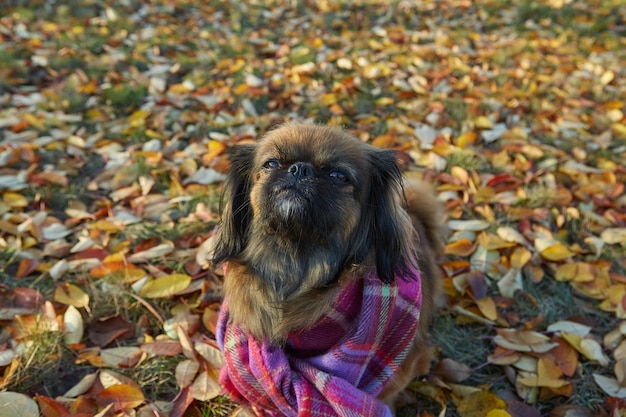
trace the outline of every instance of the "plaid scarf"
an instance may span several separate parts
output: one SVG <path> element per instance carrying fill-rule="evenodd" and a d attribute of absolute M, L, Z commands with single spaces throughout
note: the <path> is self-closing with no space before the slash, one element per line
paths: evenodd
<path fill-rule="evenodd" d="M 411 277 L 396 277 L 395 283 L 386 284 L 373 274 L 352 282 L 341 289 L 328 312 L 324 314 L 314 327 L 289 335 L 286 345 L 282 347 L 254 339 L 228 320 L 228 300 L 224 300 L 218 321 L 217 340 L 226 360 L 220 374 L 220 383 L 233 400 L 251 406 L 258 416 L 391 416 L 389 408 L 376 397 L 397 371 L 408 353 L 417 330 L 422 297 L 419 273 L 415 270 Z"/>

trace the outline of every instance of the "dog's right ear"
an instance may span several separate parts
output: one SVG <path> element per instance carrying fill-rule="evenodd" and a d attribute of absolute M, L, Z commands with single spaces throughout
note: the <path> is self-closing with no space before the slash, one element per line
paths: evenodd
<path fill-rule="evenodd" d="M 246 245 L 249 225 L 252 217 L 252 210 L 250 204 L 250 190 L 252 183 L 251 170 L 257 145 L 250 145 L 239 145 L 231 148 L 230 155 L 231 167 L 224 183 L 221 201 L 221 221 L 216 238 L 217 240 L 212 260 L 214 265 L 238 257 Z"/>

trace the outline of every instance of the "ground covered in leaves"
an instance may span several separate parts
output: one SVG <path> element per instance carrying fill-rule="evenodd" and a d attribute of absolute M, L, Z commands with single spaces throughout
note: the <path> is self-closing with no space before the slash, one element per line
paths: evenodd
<path fill-rule="evenodd" d="M 253 140 L 279 121 L 295 118 L 345 126 L 367 142 L 399 151 L 405 169 L 433 180 L 446 207 L 450 234 L 442 264 L 449 306 L 436 318 L 432 331 L 440 353 L 430 375 L 411 384 L 400 405 L 400 416 L 620 416 L 626 406 L 626 8 L 621 0 L 479 1 L 454 0 L 381 2 L 126 0 L 104 6 L 95 0 L 43 1 L 8 0 L 0 10 L 0 412 L 4 416 L 227 416 L 237 410 L 221 393 L 216 378 L 222 360 L 212 335 L 220 297 L 220 280 L 206 260 L 217 222 L 220 185 L 228 165 L 226 150 L 237 142 Z"/>

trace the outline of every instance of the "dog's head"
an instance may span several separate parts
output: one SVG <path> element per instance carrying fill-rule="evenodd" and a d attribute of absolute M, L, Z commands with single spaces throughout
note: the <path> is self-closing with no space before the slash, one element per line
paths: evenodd
<path fill-rule="evenodd" d="M 270 131 L 257 144 L 234 146 L 231 156 L 232 166 L 225 183 L 221 226 L 213 262 L 234 261 L 246 265 L 263 279 L 271 281 L 273 289 L 286 297 L 301 290 L 327 286 L 339 279 L 342 272 L 353 265 L 373 266 L 381 280 L 389 282 L 412 266 L 414 261 L 410 222 L 403 208 L 402 178 L 394 151 L 376 148 L 337 128 L 307 124 L 288 123 Z"/>

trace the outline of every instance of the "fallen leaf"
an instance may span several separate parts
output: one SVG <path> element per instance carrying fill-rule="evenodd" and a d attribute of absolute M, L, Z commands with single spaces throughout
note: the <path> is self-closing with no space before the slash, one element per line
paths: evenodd
<path fill-rule="evenodd" d="M 63 321 L 64 325 L 64 344 L 70 345 L 80 343 L 83 337 L 84 331 L 84 326 L 82 316 L 78 310 L 74 306 L 70 305 L 65 312 Z"/>
<path fill-rule="evenodd" d="M 26 395 L 19 393 L 6 391 L 4 392 L 0 392 L 0 409 L 2 413 L 2 417 L 40 417 L 40 412 L 39 407 L 35 401 Z"/>
<path fill-rule="evenodd" d="M 60 283 L 55 286 L 54 300 L 60 303 L 73 306 L 77 308 L 83 308 L 88 307 L 89 303 L 89 295 L 82 290 L 82 289 L 75 285 L 67 283 Z"/>
<path fill-rule="evenodd" d="M 190 387 L 193 398 L 200 401 L 209 401 L 217 396 L 221 393 L 222 389 L 218 381 L 218 375 L 215 371 L 209 370 L 200 373 Z"/>
<path fill-rule="evenodd" d="M 493 393 L 485 391 L 480 391 L 463 398 L 460 402 L 457 408 L 458 413 L 463 417 L 483 417 L 493 410 L 506 410 L 506 403 Z"/>
<path fill-rule="evenodd" d="M 132 409 L 142 404 L 145 400 L 143 393 L 139 388 L 130 385 L 120 384 L 111 386 L 105 389 L 96 396 L 98 402 L 104 406 L 110 405 L 111 404 L 122 410 L 127 410 Z"/>
<path fill-rule="evenodd" d="M 40 395 L 36 395 L 35 398 L 39 406 L 40 411 L 43 417 L 62 417 L 69 413 L 69 412 L 63 405 L 56 401 L 50 398 Z"/>
<path fill-rule="evenodd" d="M 622 399 L 626 399 L 626 387 L 621 386 L 621 384 L 614 378 L 609 377 L 595 373 L 591 376 L 593 376 L 595 382 L 608 396 Z"/>
<path fill-rule="evenodd" d="M 438 362 L 434 369 L 434 372 L 445 381 L 454 382 L 460 382 L 470 377 L 472 372 L 470 368 L 466 365 L 455 361 L 449 358 L 445 358 Z"/>
<path fill-rule="evenodd" d="M 174 250 L 174 246 L 172 242 L 168 242 L 158 245 L 146 250 L 139 252 L 133 254 L 128 257 L 128 261 L 134 263 L 140 263 L 148 261 L 148 260 L 164 256 L 170 254 Z"/>
<path fill-rule="evenodd" d="M 121 347 L 117 347 L 100 350 L 100 356 L 102 359 L 108 366 L 116 368 L 121 367 L 132 367 L 140 360 L 143 353 L 138 347 L 128 346 Z"/>
<path fill-rule="evenodd" d="M 191 385 L 196 377 L 200 368 L 200 364 L 196 361 L 191 360 L 187 359 L 187 360 L 182 361 L 177 364 L 175 374 L 178 385 L 182 388 L 186 387 Z"/>
<path fill-rule="evenodd" d="M 192 281 L 190 276 L 183 274 L 172 274 L 148 281 L 139 291 L 140 296 L 148 298 L 163 298 L 175 295 L 186 289 Z"/>

